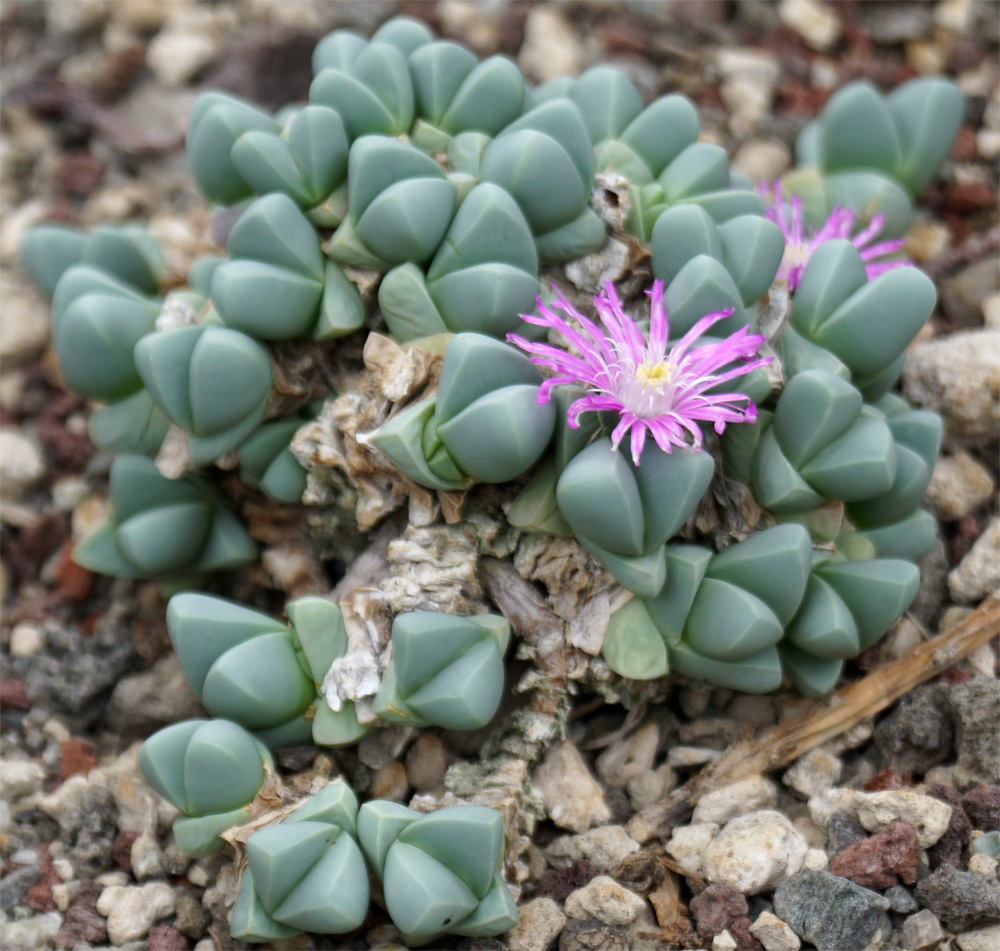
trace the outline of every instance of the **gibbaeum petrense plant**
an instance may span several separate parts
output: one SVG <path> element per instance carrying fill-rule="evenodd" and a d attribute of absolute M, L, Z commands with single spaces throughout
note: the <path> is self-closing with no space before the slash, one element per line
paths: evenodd
<path fill-rule="evenodd" d="M 600 679 L 629 702 L 634 681 L 680 675 L 737 690 L 765 693 L 784 684 L 812 697 L 833 690 L 848 661 L 877 642 L 916 597 L 920 559 L 935 543 L 936 521 L 920 507 L 943 438 L 941 420 L 895 394 L 905 350 L 935 308 L 934 284 L 901 253 L 914 203 L 947 155 L 962 118 L 962 93 L 943 79 L 914 79 L 885 96 L 866 82 L 843 87 L 797 141 L 798 166 L 770 185 L 732 173 L 724 147 L 700 141 L 697 109 L 676 92 L 647 104 L 625 73 L 604 65 L 533 88 L 510 59 L 477 57 L 403 16 L 365 37 L 339 30 L 317 44 L 309 101 L 274 115 L 215 91 L 199 96 L 188 123 L 188 164 L 207 201 L 223 208 L 227 246 L 192 263 L 182 289 L 148 234 L 134 226 L 100 226 L 87 235 L 53 224 L 31 229 L 22 245 L 25 266 L 52 300 L 53 348 L 67 386 L 102 405 L 90 415 L 90 437 L 112 462 L 109 521 L 76 547 L 76 560 L 97 573 L 157 581 L 172 591 L 200 586 L 212 573 L 247 567 L 259 554 L 235 503 L 286 505 L 274 524 L 335 524 L 317 543 L 317 562 L 338 556 L 345 510 L 361 515 L 374 483 L 411 512 L 397 539 L 408 549 L 419 531 L 462 525 L 475 550 L 508 557 L 519 572 L 548 544 L 528 535 L 572 537 L 591 586 L 613 604 L 600 644 L 576 652 L 583 673 L 599 649 Z M 381 881 L 387 912 L 408 941 L 423 945 L 445 931 L 473 938 L 499 934 L 517 922 L 500 812 L 468 803 L 421 814 L 399 803 L 358 800 L 342 781 L 300 796 L 281 786 L 270 750 L 305 743 L 340 748 L 429 725 L 448 730 L 495 730 L 482 749 L 504 750 L 525 721 L 504 666 L 519 620 L 480 592 L 444 613 L 425 557 L 417 575 L 396 578 L 391 557 L 386 582 L 333 598 L 297 590 L 282 619 L 189 589 L 171 599 L 166 623 L 185 675 L 215 720 L 176 723 L 148 739 L 139 761 L 154 787 L 183 813 L 173 827 L 178 846 L 196 856 L 222 849 L 232 826 L 255 822 L 231 928 L 240 941 L 282 940 L 300 931 L 344 935 L 367 918 L 370 872 Z M 355 608 L 358 591 L 379 603 L 378 618 Z M 570 287 L 595 296 L 593 318 Z M 318 413 L 308 450 L 296 442 Z M 509 651 L 523 661 L 535 649 L 525 642 Z"/>
<path fill-rule="evenodd" d="M 582 385 L 590 392 L 570 404 L 566 421 L 571 428 L 579 429 L 581 413 L 610 411 L 620 416 L 610 435 L 614 451 L 630 432 L 630 453 L 637 467 L 648 435 L 667 454 L 675 448 L 700 450 L 704 439 L 699 423 L 710 422 L 717 433 L 723 433 L 727 423 L 756 422 L 757 408 L 747 394 L 736 392 L 711 392 L 722 384 L 773 362 L 771 357 L 753 359 L 766 338 L 750 332 L 749 324 L 719 343 L 702 338 L 716 324 L 732 315 L 732 310 L 705 315 L 676 343 L 669 345 L 669 318 L 664 305 L 664 282 L 656 281 L 648 293 L 651 307 L 648 333 L 625 311 L 613 285 L 609 285 L 593 299 L 603 330 L 559 293 L 551 307 L 538 298 L 539 316 L 523 314 L 524 321 L 555 331 L 578 354 L 545 343 L 533 342 L 513 333 L 507 338 L 532 356 L 532 361 L 555 372 L 539 388 L 538 403 L 548 402 L 556 385 Z M 579 330 L 566 321 L 566 317 L 579 325 Z"/>

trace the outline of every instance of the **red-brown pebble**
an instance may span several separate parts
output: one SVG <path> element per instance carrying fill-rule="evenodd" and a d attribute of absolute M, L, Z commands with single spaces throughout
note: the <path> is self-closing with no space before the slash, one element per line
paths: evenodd
<path fill-rule="evenodd" d="M 0 682 L 0 708 L 26 710 L 30 708 L 31 703 L 28 693 L 28 687 L 26 682 L 18 678 L 7 678 Z"/>
<path fill-rule="evenodd" d="M 131 857 L 131 849 L 134 842 L 139 837 L 139 833 L 134 831 L 120 831 L 115 839 L 112 848 L 112 858 L 116 864 L 128 872 L 132 872 Z"/>
<path fill-rule="evenodd" d="M 188 939 L 168 924 L 160 924 L 151 928 L 148 937 L 148 951 L 189 951 L 191 946 Z"/>
<path fill-rule="evenodd" d="M 833 874 L 847 878 L 864 887 L 874 889 L 885 889 L 901 883 L 914 884 L 917 878 L 917 837 L 912 825 L 898 820 L 882 831 L 850 846 L 834 857 L 830 864 L 830 870 Z"/>
<path fill-rule="evenodd" d="M 30 886 L 25 894 L 25 902 L 34 910 L 40 912 L 48 912 L 57 910 L 52 895 L 52 888 L 59 880 L 55 872 L 49 850 L 49 843 L 43 843 L 35 849 L 38 857 L 38 863 L 42 870 L 42 875 L 34 884 Z"/>
<path fill-rule="evenodd" d="M 95 755 L 94 746 L 90 741 L 72 739 L 62 742 L 59 771 L 59 775 L 62 780 L 76 774 L 85 774 L 98 765 L 98 761 Z"/>
<path fill-rule="evenodd" d="M 535 891 L 535 897 L 547 897 L 561 904 L 574 891 L 585 886 L 601 872 L 587 860 L 580 859 L 567 868 L 559 869 L 549 869 L 544 873 L 539 881 Z"/>
<path fill-rule="evenodd" d="M 753 921 L 748 917 L 741 917 L 731 923 L 727 929 L 732 936 L 736 943 L 738 951 L 764 951 L 764 946 L 748 931 Z"/>
<path fill-rule="evenodd" d="M 988 831 L 1000 829 L 1000 786 L 984 784 L 973 788 L 962 799 L 962 806 L 974 828 Z"/>
<path fill-rule="evenodd" d="M 996 190 L 984 182 L 957 182 L 948 185 L 945 190 L 945 204 L 948 211 L 963 213 L 972 213 L 995 208 L 997 201 L 997 195 Z"/>
<path fill-rule="evenodd" d="M 83 879 L 66 913 L 63 925 L 56 937 L 57 948 L 71 949 L 84 942 L 93 945 L 102 945 L 107 943 L 106 919 L 97 912 L 96 903 L 104 888 L 92 880 Z"/>
<path fill-rule="evenodd" d="M 712 884 L 689 902 L 689 909 L 694 916 L 699 934 L 704 938 L 711 939 L 728 928 L 735 921 L 746 916 L 748 911 L 747 897 L 731 886 L 722 884 Z"/>

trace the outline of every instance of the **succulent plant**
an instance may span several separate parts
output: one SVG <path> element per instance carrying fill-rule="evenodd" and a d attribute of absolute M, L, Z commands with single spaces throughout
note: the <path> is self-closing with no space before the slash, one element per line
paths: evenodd
<path fill-rule="evenodd" d="M 472 805 L 451 806 L 423 815 L 396 803 L 376 800 L 363 804 L 358 816 L 358 832 L 362 848 L 383 889 L 387 911 L 408 944 L 422 945 L 445 933 L 474 937 L 492 936 L 507 931 L 517 922 L 517 909 L 500 873 L 504 841 L 504 823 L 499 813 L 487 807 Z"/>
<path fill-rule="evenodd" d="M 279 193 L 289 197 L 318 226 L 335 228 L 344 215 L 343 185 L 346 175 L 349 144 L 343 121 L 335 110 L 319 105 L 309 105 L 295 111 L 283 129 L 259 128 L 247 130 L 232 145 L 230 154 L 233 168 L 256 195 Z"/>
<path fill-rule="evenodd" d="M 716 223 L 723 223 L 735 217 L 747 215 L 762 216 L 766 207 L 760 195 L 731 176 L 726 151 L 719 145 L 696 141 L 682 150 L 653 182 L 630 190 L 632 206 L 625 226 L 642 241 L 650 241 L 657 220 L 664 211 L 673 206 L 693 204 L 703 208 Z"/>
<path fill-rule="evenodd" d="M 166 625 L 185 676 L 210 713 L 239 723 L 267 745 L 276 747 L 312 742 L 333 747 L 356 742 L 370 728 L 359 724 L 354 704 L 346 700 L 338 711 L 332 710 L 318 691 L 333 661 L 347 650 L 347 636 L 340 607 L 321 597 L 305 597 L 287 605 L 290 626 L 228 600 L 192 592 L 176 594 L 168 605 Z"/>
<path fill-rule="evenodd" d="M 552 437 L 556 415 L 554 407 L 537 403 L 542 376 L 525 356 L 512 347 L 480 334 L 462 333 L 452 338 L 446 351 L 437 394 L 413 404 L 389 419 L 371 438 L 372 443 L 401 470 L 420 485 L 445 490 L 465 488 L 473 480 L 492 483 L 507 482 L 528 470 L 541 457 Z"/>
<path fill-rule="evenodd" d="M 741 182 L 730 175 L 727 156 L 721 147 L 697 142 L 699 122 L 695 108 L 685 97 L 675 94 L 661 97 L 644 109 L 639 91 L 623 71 L 602 65 L 586 71 L 579 79 L 556 78 L 530 93 L 529 103 L 536 106 L 565 96 L 581 109 L 593 147 L 595 168 L 598 172 L 613 171 L 628 179 L 631 208 L 626 227 L 642 241 L 650 242 L 655 222 L 666 208 L 691 202 L 704 208 L 714 221 L 721 223 L 737 215 L 763 215 L 764 203 Z"/>
<path fill-rule="evenodd" d="M 232 259 L 215 267 L 211 279 L 211 296 L 218 313 L 226 325 L 260 340 L 278 340 L 307 336 L 322 339 L 338 337 L 358 329 L 364 323 L 365 311 L 359 292 L 337 264 L 324 257 L 316 230 L 291 198 L 277 192 L 253 201 L 240 217 L 229 236 L 228 249 Z"/>
<path fill-rule="evenodd" d="M 538 258 L 529 226 L 514 199 L 500 187 L 486 183 L 475 185 L 462 202 L 426 272 L 410 262 L 389 270 L 379 286 L 378 303 L 392 335 L 403 342 L 447 332 L 473 331 L 499 337 L 518 327 L 520 313 L 531 311 L 540 289 L 537 276 Z"/>
<path fill-rule="evenodd" d="M 411 612 L 396 616 L 392 628 L 392 658 L 374 701 L 374 711 L 387 722 L 413 726 L 437 725 L 450 730 L 472 730 L 484 726 L 496 713 L 502 697 L 504 678 L 503 657 L 510 639 L 510 625 L 504 618 L 490 613 L 463 618 L 440 612 Z"/>
<path fill-rule="evenodd" d="M 365 860 L 357 841 L 358 801 L 352 789 L 342 781 L 329 784 L 286 816 L 280 823 L 255 830 L 246 841 L 247 862 L 231 917 L 231 933 L 235 940 L 253 942 L 276 941 L 304 931 L 320 934 L 341 934 L 355 930 L 363 923 L 369 908 L 369 882 Z"/>
<path fill-rule="evenodd" d="M 102 226 L 87 235 L 63 226 L 41 225 L 28 230 L 21 247 L 26 268 L 45 293 L 52 298 L 53 345 L 65 383 L 80 396 L 111 404 L 94 412 L 88 424 L 94 444 L 109 452 L 143 453 L 157 450 L 168 428 L 168 422 L 145 393 L 134 363 L 133 348 L 138 340 L 152 332 L 163 301 L 157 296 L 165 268 L 158 246 L 152 238 L 135 226 Z"/>
<path fill-rule="evenodd" d="M 805 127 L 797 142 L 797 159 L 805 167 L 786 176 L 785 185 L 803 198 L 807 212 L 815 225 L 824 219 L 835 205 L 847 206 L 866 219 L 877 213 L 885 218 L 887 236 L 901 235 L 911 219 L 913 198 L 925 188 L 949 152 L 957 134 L 964 112 L 963 96 L 955 84 L 936 78 L 919 78 L 905 83 L 884 97 L 870 83 L 862 81 L 846 84 L 830 99 L 819 119 Z"/>
<path fill-rule="evenodd" d="M 715 334 L 728 334 L 755 322 L 756 303 L 770 288 L 782 259 L 785 246 L 781 230 L 777 225 L 758 215 L 739 215 L 717 226 L 705 209 L 695 204 L 680 204 L 666 210 L 658 218 L 651 234 L 652 267 L 654 275 L 666 283 L 664 300 L 674 335 L 682 336 L 706 313 L 732 309 L 733 315 L 715 327 Z"/>
<path fill-rule="evenodd" d="M 408 133 L 414 119 L 414 94 L 407 65 L 407 52 L 390 42 L 373 37 L 371 42 L 355 46 L 345 43 L 335 50 L 330 45 L 325 48 L 326 60 L 312 82 L 309 94 L 309 102 L 336 109 L 342 117 L 347 134 L 352 141 L 366 135 L 377 134 L 389 137 L 403 136 Z"/>
<path fill-rule="evenodd" d="M 325 249 L 335 261 L 379 271 L 404 263 L 425 264 L 440 244 L 455 212 L 457 197 L 455 188 L 440 165 L 423 152 L 406 142 L 384 136 L 364 135 L 352 144 L 348 160 L 347 213 Z"/>
<path fill-rule="evenodd" d="M 161 795 L 184 814 L 174 822 L 173 830 L 178 847 L 189 856 L 200 857 L 220 850 L 224 847 L 219 835 L 230 828 L 245 823 L 250 817 L 250 805 L 274 767 L 270 752 L 240 726 L 227 720 L 196 720 L 179 722 L 160 730 L 144 742 L 139 753 L 139 764 L 146 778 Z"/>
<path fill-rule="evenodd" d="M 855 657 L 879 638 L 915 598 L 919 576 L 912 563 L 894 559 L 838 560 L 814 557 L 809 536 L 803 526 L 790 524 L 764 530 L 716 555 L 699 545 L 667 545 L 666 583 L 655 597 L 630 601 L 612 616 L 602 653 L 613 670 L 632 679 L 650 679 L 672 671 L 746 692 L 766 693 L 779 686 L 784 672 L 806 696 L 821 696 L 834 686 L 845 658 Z"/>
<path fill-rule="evenodd" d="M 614 451 L 608 438 L 603 436 L 578 453 L 563 470 L 555 487 L 558 510 L 580 542 L 595 556 L 622 585 L 639 594 L 652 595 L 663 586 L 666 570 L 664 545 L 688 519 L 707 489 L 715 471 L 714 459 L 707 453 L 678 450 L 668 454 L 657 448 L 647 450 L 639 466 L 623 453 Z"/>
<path fill-rule="evenodd" d="M 423 44 L 409 54 L 408 63 L 415 99 L 416 120 L 410 133 L 412 142 L 432 155 L 446 149 L 452 137 L 465 132 L 475 132 L 493 137 L 521 115 L 526 92 L 524 79 L 514 63 L 503 56 L 493 56 L 480 63 L 469 50 L 455 43 L 438 41 Z"/>
<path fill-rule="evenodd" d="M 197 464 L 207 463 L 238 447 L 257 427 L 264 417 L 271 394 L 272 368 L 269 352 L 247 334 L 209 322 L 198 325 L 174 328 L 147 335 L 136 344 L 134 352 L 136 367 L 151 398 L 164 415 L 186 433 L 190 457 Z"/>
<path fill-rule="evenodd" d="M 732 430 L 723 440 L 723 450 L 729 471 L 749 485 L 758 504 L 774 513 L 797 513 L 816 508 L 829 498 L 856 503 L 889 492 L 896 477 L 898 459 L 893 435 L 881 412 L 864 405 L 861 394 L 846 380 L 823 370 L 809 370 L 792 377 L 777 401 L 773 414 L 762 411 L 758 426 Z"/>
<path fill-rule="evenodd" d="M 798 691 L 808 696 L 820 697 L 834 688 L 845 659 L 854 657 L 874 644 L 903 613 L 916 596 L 919 585 L 919 571 L 911 562 L 895 559 L 865 558 L 857 561 L 832 560 L 820 561 L 812 571 L 803 600 L 778 649 L 784 671 Z"/>
<path fill-rule="evenodd" d="M 820 245 L 811 256 L 793 299 L 790 321 L 782 330 L 775 344 L 789 377 L 810 368 L 823 369 L 851 379 L 869 401 L 877 399 L 894 386 L 901 370 L 904 350 L 930 316 L 937 298 L 932 281 L 913 266 L 889 270 L 869 282 L 864 264 L 856 247 L 848 240 L 833 240 Z"/>
<path fill-rule="evenodd" d="M 393 802 L 372 799 L 359 809 L 355 794 L 343 781 L 327 785 L 277 823 L 254 831 L 246 842 L 247 859 L 231 921 L 231 934 L 238 940 L 256 942 L 280 940 L 305 930 L 317 934 L 342 934 L 361 927 L 369 908 L 368 864 L 381 882 L 386 908 L 409 945 L 422 945 L 445 933 L 476 937 L 495 935 L 510 929 L 517 922 L 517 910 L 501 875 L 504 828 L 500 813 L 482 806 L 458 805 L 423 814 Z"/>
<path fill-rule="evenodd" d="M 78 564 L 94 572 L 122 577 L 153 578 L 175 585 L 195 582 L 210 572 L 242 567 L 256 558 L 256 547 L 239 520 L 211 488 L 194 477 L 172 480 L 164 478 L 150 459 L 142 456 L 120 455 L 112 463 L 109 481 L 111 513 L 107 521 L 75 546 L 73 557 Z"/>
<path fill-rule="evenodd" d="M 845 507 L 846 517 L 872 544 L 878 558 L 901 558 L 915 563 L 931 548 L 935 535 L 934 519 L 919 507 L 928 488 L 944 432 L 941 419 L 936 413 L 912 409 L 902 398 L 888 393 L 873 406 L 884 415 L 895 442 L 897 459 L 896 475 L 890 489 L 884 494 L 870 499 L 848 503 Z"/>
<path fill-rule="evenodd" d="M 145 296 L 133 286 L 89 265 L 76 265 L 69 268 L 55 288 L 59 306 L 53 308 L 53 342 L 63 377 L 68 386 L 83 397 L 104 402 L 113 402 L 135 394 L 143 385 L 135 364 L 133 349 L 137 342 L 153 331 L 162 305 L 159 299 Z"/>
<path fill-rule="evenodd" d="M 516 530 L 573 536 L 610 574 L 588 579 L 614 607 L 601 653 L 613 672 L 642 681 L 672 673 L 734 689 L 764 693 L 786 682 L 810 697 L 831 691 L 847 661 L 873 645 L 916 597 L 919 559 L 934 542 L 935 521 L 920 508 L 941 442 L 941 420 L 893 395 L 906 349 L 934 309 L 934 285 L 900 254 L 913 200 L 946 155 L 962 114 L 956 87 L 920 79 L 883 98 L 866 83 L 841 89 L 798 143 L 803 167 L 758 192 L 731 169 L 722 147 L 698 141 L 698 114 L 685 97 L 668 94 L 647 106 L 624 72 L 603 66 L 530 89 L 514 63 L 499 55 L 483 61 L 404 16 L 366 37 L 340 30 L 317 44 L 309 100 L 272 115 L 227 94 L 200 96 L 190 118 L 186 150 L 196 182 L 211 202 L 230 207 L 217 220 L 227 254 L 200 258 L 176 288 L 153 242 L 133 226 L 97 228 L 88 236 L 51 224 L 31 230 L 23 244 L 26 267 L 52 299 L 53 344 L 67 386 L 105 405 L 90 418 L 95 444 L 121 454 L 111 465 L 109 522 L 76 547 L 79 564 L 103 573 L 159 580 L 173 592 L 198 585 L 211 571 L 244 566 L 257 555 L 252 539 L 210 484 L 193 474 L 170 481 L 144 453 L 159 452 L 162 469 L 216 462 L 276 502 L 300 503 L 308 475 L 289 447 L 305 415 L 266 418 L 299 397 L 285 370 L 296 353 L 363 403 L 344 435 L 346 466 L 328 488 L 337 507 L 352 493 L 366 445 L 409 478 L 391 482 L 392 505 L 412 483 L 441 491 L 446 518 L 466 518 L 474 536 L 483 505 Z M 238 941 L 280 941 L 301 932 L 345 934 L 363 926 L 369 911 L 369 868 L 381 883 L 386 910 L 409 944 L 424 945 L 444 933 L 483 938 L 512 928 L 518 913 L 501 874 L 505 830 L 500 812 L 465 804 L 427 814 L 377 799 L 362 806 L 344 782 L 329 784 L 290 812 L 258 814 L 276 799 L 268 747 L 353 745 L 379 724 L 478 731 L 498 716 L 511 626 L 500 614 L 396 613 L 388 652 L 353 651 L 340 605 L 317 595 L 290 602 L 286 622 L 217 597 L 184 590 L 170 600 L 166 622 L 184 674 L 214 720 L 178 723 L 147 740 L 139 761 L 153 785 L 185 814 L 174 826 L 179 846 L 194 856 L 221 849 L 223 832 L 255 816 L 231 928 Z M 444 354 L 435 392 L 436 364 L 415 361 L 428 372 L 373 433 L 351 430 L 355 420 L 378 419 L 390 400 L 368 372 L 352 391 L 359 339 L 336 341 L 382 320 L 397 342 Z M 596 320 L 561 292 L 541 288 L 539 270 L 592 255 L 564 273 L 579 285 L 607 272 L 623 242 L 607 243 L 608 189 L 627 199 L 633 273 L 595 297 Z M 644 317 L 635 279 L 648 261 L 655 278 Z M 368 691 L 339 691 L 362 663 Z M 399 607 L 385 587 L 366 605 Z M 502 487 L 464 495 L 478 481 Z"/>
<path fill-rule="evenodd" d="M 517 202 L 535 236 L 540 261 L 545 264 L 577 258 L 603 245 L 606 236 L 603 223 L 589 205 L 594 173 L 594 158 L 584 118 L 578 107 L 568 99 L 556 98 L 535 107 L 510 124 L 483 149 L 478 169 L 478 178 L 498 185 L 511 194 Z"/>
<path fill-rule="evenodd" d="M 613 616 L 602 652 L 613 670 L 632 679 L 649 679 L 673 671 L 749 692 L 768 692 L 780 685 L 781 669 L 776 647 L 803 597 L 811 564 L 810 538 L 802 526 L 790 525 L 765 530 L 717 555 L 700 546 L 683 544 L 666 546 L 666 581 L 652 598 L 631 601 Z"/>
<path fill-rule="evenodd" d="M 197 186 L 211 201 L 226 205 L 233 204 L 253 195 L 253 188 L 240 174 L 233 160 L 232 153 L 237 142 L 244 134 L 255 131 L 279 134 L 282 128 L 278 122 L 261 110 L 236 97 L 216 92 L 208 92 L 198 98 L 189 116 L 186 145 L 188 165 Z"/>
<path fill-rule="evenodd" d="M 590 69 L 561 93 L 571 99 L 582 110 L 594 148 L 597 171 L 613 170 L 625 176 L 634 187 L 650 185 L 681 152 L 696 141 L 699 128 L 697 111 L 689 100 L 678 94 L 663 96 L 644 108 L 638 90 L 622 71 L 606 66 L 598 66 Z M 546 95 L 546 88 L 555 92 L 550 83 L 535 93 L 535 101 Z"/>
<path fill-rule="evenodd" d="M 313 51 L 312 66 L 314 74 L 325 68 L 339 68 L 352 62 L 367 44 L 368 40 L 348 30 L 338 30 L 321 39 Z M 397 16 L 383 23 L 370 38 L 372 42 L 386 43 L 395 46 L 405 57 L 421 46 L 433 41 L 433 34 L 425 24 L 411 17 Z"/>

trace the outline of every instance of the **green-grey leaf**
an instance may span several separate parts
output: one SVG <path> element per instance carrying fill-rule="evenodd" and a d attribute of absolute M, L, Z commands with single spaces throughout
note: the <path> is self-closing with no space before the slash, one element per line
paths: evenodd
<path fill-rule="evenodd" d="M 600 439 L 585 448 L 570 461 L 560 476 L 556 491 L 559 510 L 579 538 L 591 540 L 601 547 L 622 555 L 633 556 L 642 554 L 645 523 L 642 498 L 633 471 L 626 460 L 625 453 L 612 450 L 609 439 Z"/>
<path fill-rule="evenodd" d="M 416 847 L 397 842 L 389 850 L 386 858 L 383 879 L 386 907 L 394 923 L 403 933 L 408 942 L 425 942 L 445 931 L 450 923 L 459 921 L 473 911 L 478 903 L 476 897 L 454 873 Z"/>
<path fill-rule="evenodd" d="M 255 200 L 241 216 L 230 233 L 227 246 L 232 258 L 243 258 L 268 263 L 317 281 L 323 279 L 324 259 L 316 232 L 299 207 L 286 194 L 274 193 Z"/>
<path fill-rule="evenodd" d="M 447 329 L 454 332 L 472 331 L 497 337 L 523 329 L 523 323 L 519 314 L 531 312 L 539 292 L 539 285 L 536 275 L 502 263 L 490 263 L 471 266 L 444 276 L 430 286 L 431 297 L 443 319 Z"/>
<path fill-rule="evenodd" d="M 844 659 L 854 657 L 860 652 L 860 641 L 857 626 L 847 606 L 830 585 L 814 573 L 809 579 L 804 599 L 798 612 L 787 628 L 785 641 L 800 651 L 815 657 L 830 659 Z"/>
<path fill-rule="evenodd" d="M 264 634 L 287 631 L 283 625 L 266 615 L 228 600 L 195 592 L 183 592 L 173 596 L 167 605 L 166 621 L 170 638 L 182 669 L 194 691 L 201 695 L 209 669 L 216 660 L 234 646 Z"/>
<path fill-rule="evenodd" d="M 297 657 L 288 631 L 262 634 L 234 646 L 225 652 L 213 663 L 206 676 L 201 696 L 206 707 L 213 715 L 234 720 L 252 730 L 269 729 L 297 716 L 315 699 L 315 685 L 306 677 Z"/>
<path fill-rule="evenodd" d="M 578 79 L 568 97 L 579 106 L 584 116 L 592 142 L 596 144 L 606 139 L 617 137 L 642 111 L 642 100 L 633 83 L 622 71 L 608 66 L 598 66 L 588 70 Z"/>
<path fill-rule="evenodd" d="M 613 671 L 628 679 L 647 680 L 662 676 L 670 671 L 665 642 L 650 616 L 645 603 L 636 598 L 611 615 L 602 648 L 602 655 Z M 668 584 L 670 579 L 670 572 L 668 567 Z"/>
<path fill-rule="evenodd" d="M 538 259 L 528 224 L 513 198 L 501 188 L 490 183 L 482 183 L 473 188 L 458 209 L 442 244 L 427 271 L 427 280 L 432 282 L 445 275 L 473 265 L 488 263 L 504 263 L 529 273 L 537 272 Z"/>
<path fill-rule="evenodd" d="M 928 185 L 937 169 L 948 155 L 964 115 L 964 101 L 960 89 L 952 82 L 937 78 L 919 78 L 903 84 L 885 98 L 885 104 L 899 134 L 903 156 L 895 175 L 906 185 L 912 196 L 916 195 Z"/>
<path fill-rule="evenodd" d="M 699 124 L 697 111 L 689 100 L 677 93 L 656 100 L 631 122 L 619 137 L 622 142 L 632 148 L 645 160 L 654 176 L 659 176 L 667 165 L 684 149 L 697 139 Z"/>
<path fill-rule="evenodd" d="M 748 693 L 768 693 L 780 687 L 782 673 L 778 652 L 775 647 L 771 647 L 752 657 L 738 661 L 727 661 L 715 659 L 699 653 L 683 641 L 669 647 L 669 657 L 672 670 L 697 680 L 702 680 L 720 686 Z"/>
<path fill-rule="evenodd" d="M 868 82 L 854 82 L 840 89 L 825 106 L 820 123 L 819 144 L 822 166 L 828 172 L 857 168 L 879 169 L 891 174 L 900 166 L 902 155 L 900 139 L 884 101 L 875 88 Z"/>
<path fill-rule="evenodd" d="M 82 260 L 86 236 L 73 229 L 57 225 L 44 224 L 34 226 L 27 231 L 21 243 L 21 255 L 25 266 L 31 276 L 49 298 L 53 296 L 58 281 L 68 268 Z"/>
<path fill-rule="evenodd" d="M 88 433 L 96 446 L 106 452 L 119 453 L 151 453 L 157 451 L 169 427 L 169 422 L 152 400 L 148 393 L 143 389 L 129 397 L 93 412 L 88 422 Z"/>
<path fill-rule="evenodd" d="M 482 180 L 498 184 L 513 196 L 536 234 L 543 234 L 569 223 L 581 214 L 589 197 L 589 181 L 585 184 L 577 173 L 572 157 L 561 144 L 546 134 L 528 128 L 514 132 L 506 132 L 492 142 L 483 155 L 481 174 Z"/>

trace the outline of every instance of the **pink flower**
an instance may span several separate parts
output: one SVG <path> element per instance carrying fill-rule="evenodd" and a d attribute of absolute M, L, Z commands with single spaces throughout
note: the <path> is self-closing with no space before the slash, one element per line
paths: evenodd
<path fill-rule="evenodd" d="M 857 220 L 855 213 L 848 208 L 835 206 L 827 219 L 819 229 L 808 235 L 800 196 L 792 196 L 789 207 L 784 203 L 782 185 L 776 182 L 772 187 L 764 183 L 759 186 L 759 192 L 766 200 L 769 192 L 773 191 L 774 201 L 766 210 L 766 217 L 780 226 L 785 238 L 786 248 L 776 278 L 787 280 L 790 291 L 794 291 L 800 282 L 807 263 L 818 245 L 833 239 L 848 239 L 854 244 L 866 266 L 869 281 L 888 270 L 912 264 L 908 260 L 875 261 L 899 251 L 905 244 L 904 238 L 870 244 L 884 229 L 884 218 L 880 215 L 873 216 L 868 226 L 852 237 Z"/>
<path fill-rule="evenodd" d="M 603 329 L 576 309 L 560 292 L 551 308 L 538 299 L 539 316 L 520 315 L 529 323 L 555 330 L 578 356 L 550 344 L 531 342 L 513 333 L 506 338 L 532 356 L 532 362 L 553 370 L 556 375 L 545 380 L 539 390 L 538 403 L 547 403 L 555 386 L 581 384 L 591 391 L 570 405 L 566 422 L 577 429 L 582 412 L 615 411 L 621 416 L 610 437 L 615 450 L 631 429 L 630 449 L 637 466 L 648 434 L 667 454 L 675 447 L 700 450 L 703 438 L 698 422 L 712 422 L 717 433 L 723 433 L 727 422 L 756 422 L 757 408 L 743 392 L 708 393 L 718 385 L 771 362 L 771 358 L 753 359 L 765 337 L 750 333 L 749 325 L 722 341 L 698 341 L 714 324 L 732 315 L 732 310 L 705 315 L 674 345 L 668 346 L 669 324 L 663 301 L 664 283 L 658 280 L 647 294 L 651 300 L 650 330 L 647 335 L 624 311 L 611 283 L 594 300 Z M 580 329 L 571 326 L 557 311 L 574 320 Z M 749 361 L 726 369 L 735 361 Z"/>

